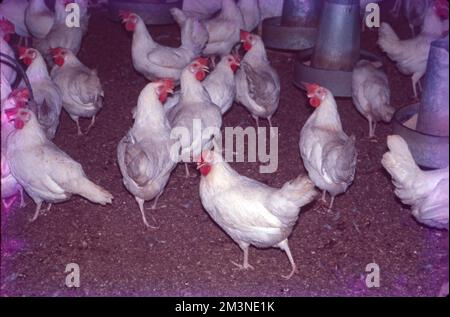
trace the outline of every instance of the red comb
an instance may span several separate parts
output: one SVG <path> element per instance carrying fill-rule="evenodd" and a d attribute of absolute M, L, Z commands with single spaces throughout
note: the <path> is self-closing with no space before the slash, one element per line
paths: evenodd
<path fill-rule="evenodd" d="M 244 30 L 240 30 L 240 40 L 243 41 L 247 40 L 248 37 L 251 33 Z"/>
<path fill-rule="evenodd" d="M 28 89 L 26 88 L 22 88 L 20 89 L 16 89 L 11 92 L 9 96 L 9 98 L 12 98 L 23 103 L 24 102 L 30 99 L 30 93 Z"/>
<path fill-rule="evenodd" d="M 59 47 L 55 48 L 50 48 L 50 53 L 55 56 L 58 55 L 60 55 L 64 50 L 63 48 Z"/>
<path fill-rule="evenodd" d="M 208 60 L 207 58 L 201 57 L 196 60 L 196 61 L 202 65 L 204 66 L 208 66 L 209 61 Z"/>
<path fill-rule="evenodd" d="M 119 12 L 119 17 L 123 19 L 127 19 L 131 14 L 134 14 L 131 11 L 121 10 Z"/>
<path fill-rule="evenodd" d="M 171 90 L 173 89 L 175 85 L 174 84 L 174 80 L 171 78 L 166 78 L 161 80 L 164 86 L 167 90 Z"/>
<path fill-rule="evenodd" d="M 29 49 L 28 47 L 20 46 L 18 48 L 19 56 L 21 56 L 21 57 L 25 55 L 26 54 L 28 49 Z"/>
<path fill-rule="evenodd" d="M 320 88 L 321 87 L 317 84 L 313 83 L 314 84 L 303 82 L 302 83 L 302 84 L 307 91 L 307 94 L 314 94 L 316 90 Z"/>

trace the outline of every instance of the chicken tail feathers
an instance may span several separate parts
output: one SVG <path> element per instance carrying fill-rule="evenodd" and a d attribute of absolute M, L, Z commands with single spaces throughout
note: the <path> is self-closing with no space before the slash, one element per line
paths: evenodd
<path fill-rule="evenodd" d="M 295 179 L 288 182 L 284 184 L 282 188 L 275 192 L 289 201 L 294 203 L 297 207 L 301 207 L 313 201 L 317 194 L 314 183 L 306 176 L 300 175 Z"/>
<path fill-rule="evenodd" d="M 404 183 L 406 179 L 412 180 L 411 179 L 410 175 L 415 174 L 422 172 L 416 164 L 407 144 L 404 139 L 397 135 L 388 136 L 387 143 L 389 151 L 384 154 L 381 162 L 384 167 L 389 173 L 393 179 L 397 187 L 404 187 Z"/>
<path fill-rule="evenodd" d="M 388 55 L 392 53 L 395 48 L 395 43 L 399 42 L 399 38 L 390 25 L 386 23 L 382 23 L 379 29 L 379 38 L 378 43 L 382 50 L 388 54 Z"/>
<path fill-rule="evenodd" d="M 76 194 L 80 195 L 92 202 L 97 203 L 103 205 L 110 204 L 112 203 L 113 195 L 106 190 L 99 186 L 95 184 L 91 181 L 85 177 L 81 177 L 78 181 Z"/>

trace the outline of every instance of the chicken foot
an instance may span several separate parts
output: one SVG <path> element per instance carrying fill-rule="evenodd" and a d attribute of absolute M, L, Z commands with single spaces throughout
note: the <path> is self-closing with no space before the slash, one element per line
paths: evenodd
<path fill-rule="evenodd" d="M 292 268 L 291 272 L 287 275 L 282 275 L 282 277 L 288 280 L 289 279 L 295 274 L 298 273 L 298 270 L 292 255 L 288 244 L 288 240 L 287 239 L 278 244 L 278 247 L 286 253 Z"/>
<path fill-rule="evenodd" d="M 319 209 L 320 208 L 323 208 L 327 206 L 326 193 L 327 193 L 326 190 L 323 190 L 321 199 L 319 199 L 320 205 Z M 334 204 L 335 196 L 331 196 L 331 200 L 330 203 L 327 208 L 327 211 L 329 214 L 332 210 L 333 204 Z"/>
<path fill-rule="evenodd" d="M 414 73 L 411 78 L 413 89 L 414 97 L 417 98 L 419 98 L 418 97 L 417 86 L 421 92 L 422 90 L 422 85 L 420 81 L 420 78 L 424 75 L 421 73 Z"/>
<path fill-rule="evenodd" d="M 376 121 L 374 122 L 370 117 L 368 118 L 369 124 L 369 139 L 372 139 L 376 137 L 375 134 L 376 127 L 377 123 Z"/>
<path fill-rule="evenodd" d="M 96 116 L 94 115 L 91 120 L 91 122 L 88 127 L 85 133 L 83 133 L 80 126 L 79 119 L 78 117 L 74 118 L 71 118 L 76 122 L 77 128 L 77 134 L 78 136 L 82 136 L 89 133 L 90 130 L 93 126 L 95 124 Z"/>
<path fill-rule="evenodd" d="M 146 227 L 153 229 L 159 229 L 159 226 L 151 226 L 148 222 L 145 215 L 144 208 L 144 202 L 146 201 L 138 197 L 134 197 L 137 202 L 139 206 L 140 211 L 142 216 L 142 219 Z M 154 223 L 157 223 L 155 218 L 154 218 L 152 214 L 151 216 Z M 155 208 L 156 208 L 155 202 L 154 204 Z M 159 197 L 160 196 L 156 197 L 159 198 Z M 156 201 L 157 203 L 157 198 Z"/>
<path fill-rule="evenodd" d="M 24 198 L 24 192 L 23 188 L 21 188 L 19 189 L 20 197 L 20 208 L 22 208 L 26 206 L 26 204 Z"/>
<path fill-rule="evenodd" d="M 248 254 L 249 244 L 239 244 L 240 248 L 243 250 L 244 254 L 244 261 L 242 265 L 232 261 L 230 262 L 233 264 L 237 267 L 242 270 L 254 269 L 254 267 L 248 263 Z"/>

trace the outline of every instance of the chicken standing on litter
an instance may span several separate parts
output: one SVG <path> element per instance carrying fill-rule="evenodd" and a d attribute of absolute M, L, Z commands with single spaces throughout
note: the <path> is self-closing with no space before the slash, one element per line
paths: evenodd
<path fill-rule="evenodd" d="M 149 80 L 155 80 L 159 78 L 172 78 L 178 81 L 182 70 L 194 59 L 199 56 L 205 45 L 208 39 L 208 34 L 203 24 L 194 18 L 178 18 L 181 28 L 181 46 L 176 48 L 160 45 L 154 40 L 148 31 L 143 21 L 137 14 L 129 12 L 122 12 L 121 15 L 126 30 L 133 33 L 132 45 L 131 52 L 133 65 L 136 71 L 141 74 Z M 173 14 L 180 13 L 172 10 Z"/>
<path fill-rule="evenodd" d="M 427 65 L 431 42 L 444 36 L 448 31 L 448 7 L 443 7 L 432 4 L 427 10 L 423 26 L 420 34 L 413 38 L 404 40 L 400 39 L 389 24 L 383 22 L 379 29 L 379 35 L 378 44 L 382 50 L 387 54 L 389 58 L 395 62 L 400 72 L 405 75 L 411 75 L 411 80 L 413 89 L 414 97 L 418 98 L 417 87 L 422 88 L 420 80 L 425 74 Z"/>
<path fill-rule="evenodd" d="M 78 135 L 83 135 L 79 122 L 80 117 L 92 118 L 86 133 L 91 129 L 95 122 L 96 116 L 103 106 L 103 102 L 104 94 L 102 86 L 96 70 L 92 70 L 82 64 L 70 50 L 62 48 L 56 48 L 52 50 L 52 55 L 56 64 L 51 71 L 51 76 L 53 81 L 59 88 L 61 92 L 63 101 L 63 106 L 77 126 Z"/>
<path fill-rule="evenodd" d="M 308 172 L 310 178 L 319 189 L 323 190 L 322 201 L 326 203 L 326 192 L 330 193 L 331 197 L 331 201 L 328 210 L 332 209 L 335 197 L 340 194 L 344 193 L 352 183 L 355 175 L 357 152 L 355 146 L 355 136 L 348 137 L 343 130 L 336 103 L 332 94 L 329 90 L 316 84 L 303 83 L 307 91 L 307 95 L 310 100 L 310 105 L 316 109 L 306 122 L 301 131 L 299 144 L 301 156 L 305 167 Z"/>
<path fill-rule="evenodd" d="M 305 176 L 299 176 L 295 179 L 284 184 L 281 189 L 270 187 L 257 181 L 238 174 L 222 157 L 218 152 L 206 151 L 202 155 L 198 165 L 201 175 L 200 187 L 199 191 L 203 207 L 218 225 L 240 246 L 244 253 L 244 260 L 243 265 L 231 262 L 242 269 L 253 269 L 248 260 L 248 251 L 250 244 L 260 248 L 278 247 L 287 254 L 292 270 L 285 278 L 289 279 L 298 271 L 288 244 L 288 239 L 298 219 L 300 208 L 313 201 L 316 194 L 313 183 Z"/>
<path fill-rule="evenodd" d="M 150 200 L 154 199 L 154 203 L 152 209 L 156 209 L 157 202 L 162 193 L 177 162 L 172 159 L 170 151 L 174 141 L 170 139 L 170 126 L 164 112 L 163 105 L 167 98 L 168 94 L 172 92 L 173 86 L 173 80 L 165 80 L 157 81 L 149 84 L 144 88 L 140 94 L 134 117 L 135 121 L 132 127 L 118 145 L 118 162 L 123 178 L 123 182 L 128 191 L 134 195 L 142 215 L 143 222 L 148 227 L 157 228 L 148 224 L 144 211 L 144 202 Z"/>
<path fill-rule="evenodd" d="M 365 60 L 360 60 L 355 66 L 353 70 L 352 87 L 352 92 L 353 102 L 358 111 L 369 121 L 369 138 L 375 137 L 375 131 L 377 122 L 381 121 L 390 122 L 395 111 L 393 107 L 390 106 L 390 92 L 388 79 L 385 73 L 380 69 L 381 64 L 376 63 Z"/>
<path fill-rule="evenodd" d="M 36 209 L 32 221 L 37 219 L 43 202 L 49 202 L 48 210 L 54 202 L 55 203 L 66 201 L 74 194 L 79 195 L 94 203 L 104 205 L 112 203 L 113 196 L 106 190 L 90 181 L 86 176 L 81 165 L 47 139 L 45 134 L 32 111 L 25 108 L 18 107 L 9 109 L 5 112 L 10 124 L 14 126 L 15 130 L 8 135 L 6 157 L 12 174 L 36 204 Z"/>
<path fill-rule="evenodd" d="M 245 31 L 241 31 L 241 41 L 246 52 L 241 62 L 241 66 L 236 74 L 236 88 L 237 86 L 236 100 L 244 106 L 252 115 L 259 127 L 259 117 L 266 118 L 272 128 L 271 118 L 278 108 L 280 96 L 280 79 L 275 69 L 271 66 L 266 53 L 263 41 L 258 35 L 252 34 Z"/>

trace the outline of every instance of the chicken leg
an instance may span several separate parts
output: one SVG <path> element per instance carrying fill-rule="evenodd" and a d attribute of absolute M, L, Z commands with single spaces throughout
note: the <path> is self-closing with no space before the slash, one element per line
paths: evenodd
<path fill-rule="evenodd" d="M 38 218 L 40 210 L 42 205 L 42 201 L 37 201 L 36 203 L 36 207 L 34 215 L 30 220 L 30 222 L 33 222 Z"/>
<path fill-rule="evenodd" d="M 252 269 L 253 271 L 254 267 L 248 263 L 248 252 L 249 244 L 243 243 L 238 245 L 241 246 L 239 247 L 243 250 L 244 254 L 244 261 L 242 265 L 237 263 L 233 261 L 230 262 L 239 268 L 239 269 L 243 270 Z"/>
<path fill-rule="evenodd" d="M 323 190 L 321 199 L 320 200 L 321 202 L 326 203 L 326 190 Z"/>
<path fill-rule="evenodd" d="M 155 210 L 157 206 L 157 203 L 159 199 L 162 194 L 162 192 L 158 194 L 154 200 L 154 202 L 151 208 L 153 210 Z"/>
<path fill-rule="evenodd" d="M 24 198 L 24 191 L 22 187 L 19 189 L 20 197 L 20 207 L 22 208 L 26 206 L 26 204 Z"/>
<path fill-rule="evenodd" d="M 88 134 L 90 130 L 93 126 L 95 124 L 96 116 L 94 115 L 91 120 L 91 122 L 87 129 L 85 134 Z"/>
<path fill-rule="evenodd" d="M 83 134 L 81 130 L 81 128 L 79 123 L 79 119 L 77 116 L 76 119 L 74 119 L 76 123 L 77 127 L 77 134 L 78 136 L 82 136 Z"/>
<path fill-rule="evenodd" d="M 144 202 L 146 201 L 138 197 L 135 197 L 135 199 L 137 202 L 139 206 L 140 211 L 142 216 L 143 221 L 146 227 L 153 229 L 159 229 L 159 226 L 157 227 L 149 225 L 149 224 L 146 218 L 144 211 Z M 156 221 L 152 215 L 153 222 L 154 221 L 156 224 Z"/>
<path fill-rule="evenodd" d="M 281 250 L 285 251 L 290 262 L 292 268 L 291 272 L 287 275 L 282 275 L 282 277 L 288 280 L 289 279 L 295 274 L 298 273 L 297 267 L 294 260 L 289 247 L 287 238 L 280 243 L 279 242 L 278 246 Z"/>
<path fill-rule="evenodd" d="M 414 73 L 411 78 L 413 89 L 414 97 L 418 99 L 417 86 L 419 86 L 419 89 L 422 90 L 421 88 L 422 88 L 420 81 L 420 78 L 424 75 L 421 71 L 421 73 Z"/>
<path fill-rule="evenodd" d="M 335 196 L 331 196 L 331 199 L 330 204 L 328 208 L 328 212 L 331 212 L 334 202 L 335 198 Z"/>

